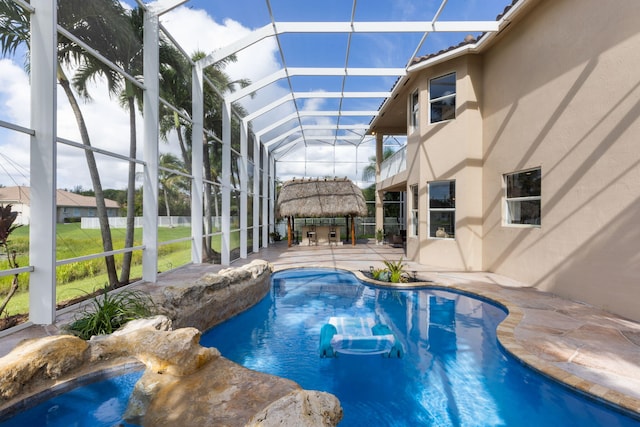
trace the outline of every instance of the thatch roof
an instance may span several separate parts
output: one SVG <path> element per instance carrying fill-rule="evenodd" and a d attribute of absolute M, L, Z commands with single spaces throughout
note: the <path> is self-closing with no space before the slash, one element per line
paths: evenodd
<path fill-rule="evenodd" d="M 288 181 L 283 184 L 278 196 L 276 208 L 277 216 L 281 218 L 289 216 L 302 217 L 336 217 L 349 215 L 362 216 L 367 215 L 367 206 L 361 189 L 347 178 L 321 179 L 296 179 Z"/>

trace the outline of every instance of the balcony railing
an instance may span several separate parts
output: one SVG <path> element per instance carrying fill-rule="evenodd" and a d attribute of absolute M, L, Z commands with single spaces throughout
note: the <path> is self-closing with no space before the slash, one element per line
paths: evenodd
<path fill-rule="evenodd" d="M 393 176 L 405 170 L 406 170 L 406 145 L 394 153 L 394 154 L 383 161 L 380 166 L 380 179 L 381 181 Z"/>

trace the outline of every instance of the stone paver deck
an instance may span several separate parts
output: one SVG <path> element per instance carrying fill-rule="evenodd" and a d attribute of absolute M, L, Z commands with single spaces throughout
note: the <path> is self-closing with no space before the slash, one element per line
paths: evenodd
<path fill-rule="evenodd" d="M 498 337 L 504 348 L 535 370 L 640 415 L 640 324 L 614 315 L 582 303 L 568 300 L 536 289 L 496 274 L 442 271 L 431 266 L 405 261 L 406 270 L 435 285 L 480 295 L 499 303 L 509 309 L 509 316 L 498 326 Z M 357 271 L 382 266 L 384 260 L 398 261 L 404 254 L 402 248 L 370 244 L 300 247 L 287 248 L 286 242 L 281 242 L 237 262 L 232 265 L 241 265 L 256 259 L 264 259 L 272 263 L 275 270 L 299 267 L 330 267 Z M 223 267 L 206 264 L 188 266 L 160 275 L 157 286 L 189 282 L 198 278 L 206 272 L 216 271 Z M 58 333 L 57 325 L 45 326 L 32 326 L 0 338 L 0 357 L 6 354 L 22 339 Z M 64 323 L 68 315 L 60 318 L 58 323 Z M 146 288 L 150 284 L 135 285 Z"/>

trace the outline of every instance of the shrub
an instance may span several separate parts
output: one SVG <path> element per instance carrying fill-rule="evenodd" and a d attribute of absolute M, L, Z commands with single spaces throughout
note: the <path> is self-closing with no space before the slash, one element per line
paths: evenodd
<path fill-rule="evenodd" d="M 135 319 L 147 317 L 153 314 L 154 309 L 154 305 L 150 297 L 145 293 L 138 291 L 130 291 L 126 290 L 118 292 L 107 293 L 107 287 L 105 287 L 103 293 L 94 297 L 90 306 L 86 307 L 84 311 L 76 316 L 68 328 L 72 333 L 86 340 L 96 335 L 110 334 L 128 322 Z"/>
<path fill-rule="evenodd" d="M 280 235 L 277 231 L 274 231 L 269 234 L 273 241 L 273 242 L 277 242 L 281 240 L 282 237 Z"/>
<path fill-rule="evenodd" d="M 17 261 L 17 251 L 9 246 L 9 238 L 13 232 L 21 226 L 20 224 L 14 224 L 18 214 L 17 212 L 12 211 L 12 205 L 10 204 L 4 206 L 0 206 L 0 248 L 2 248 L 7 258 L 7 262 L 10 269 L 16 269 L 20 267 Z M 9 290 L 1 303 L 0 301 L 0 314 L 5 311 L 6 307 L 19 288 L 19 274 L 15 273 L 13 276 Z"/>
<path fill-rule="evenodd" d="M 380 268 L 376 268 L 376 269 L 371 270 L 372 275 L 375 280 L 384 281 L 389 281 L 389 271 L 385 269 Z"/>
<path fill-rule="evenodd" d="M 386 269 L 389 273 L 389 281 L 393 283 L 402 283 L 407 281 L 404 270 L 405 265 L 402 262 L 402 257 L 398 262 L 389 261 L 385 260 L 384 263 L 387 268 Z"/>

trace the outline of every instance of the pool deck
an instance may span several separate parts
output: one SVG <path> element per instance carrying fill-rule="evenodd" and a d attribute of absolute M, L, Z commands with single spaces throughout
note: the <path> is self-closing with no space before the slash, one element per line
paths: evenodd
<path fill-rule="evenodd" d="M 640 415 L 640 324 L 584 304 L 539 291 L 530 286 L 493 273 L 443 271 L 431 266 L 404 261 L 406 271 L 433 285 L 480 295 L 503 305 L 509 310 L 509 316 L 498 326 L 498 337 L 505 350 L 536 370 L 580 390 Z M 296 246 L 288 248 L 285 242 L 280 242 L 236 262 L 231 266 L 239 266 L 260 258 L 270 262 L 276 270 L 300 267 L 330 267 L 356 271 L 383 266 L 383 260 L 398 261 L 404 254 L 404 249 L 369 243 L 348 244 L 335 246 Z M 183 267 L 160 275 L 156 286 L 163 286 L 195 280 L 205 273 L 220 270 L 221 266 L 203 264 Z M 58 325 L 40 326 L 32 325 L 0 338 L 0 357 L 5 355 L 22 339 L 57 334 Z M 59 317 L 58 324 L 63 324 L 70 318 L 69 314 Z M 144 283 L 132 286 L 150 286 Z"/>

